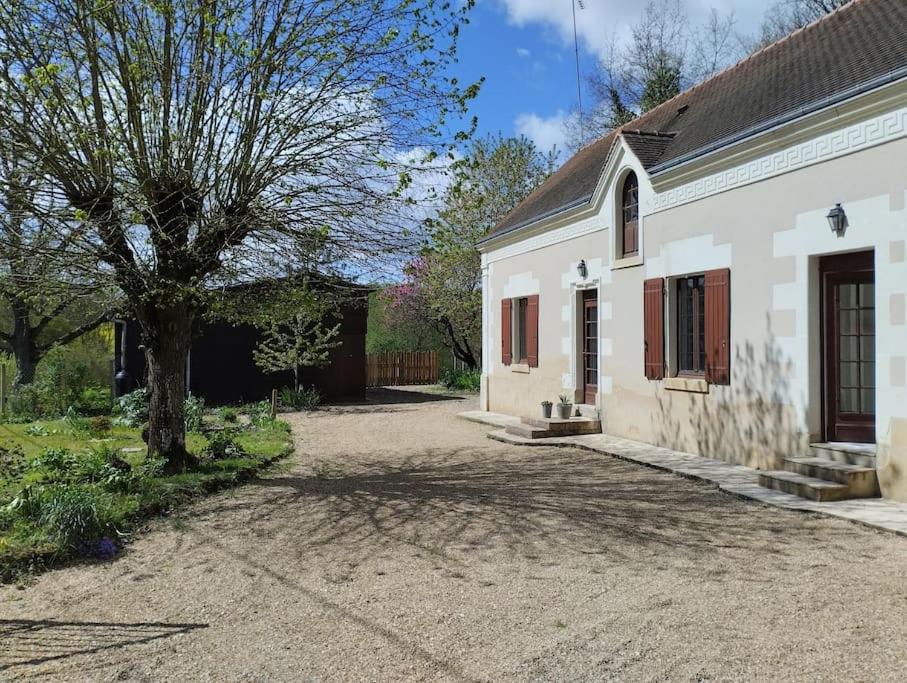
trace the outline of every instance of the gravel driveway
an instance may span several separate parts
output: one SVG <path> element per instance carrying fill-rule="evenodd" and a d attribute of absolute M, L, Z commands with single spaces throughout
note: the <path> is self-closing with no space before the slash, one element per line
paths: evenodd
<path fill-rule="evenodd" d="M 485 439 L 485 427 L 455 419 L 456 412 L 474 408 L 475 400 L 444 400 L 424 393 L 378 391 L 369 404 L 291 416 L 299 449 L 285 472 L 204 501 L 176 518 L 159 522 L 116 562 L 51 571 L 27 589 L 0 588 L 0 680 L 40 676 L 64 680 L 515 680 L 902 679 L 907 661 L 907 539 L 832 520 L 762 507 L 669 474 L 583 451 L 508 446 Z"/>

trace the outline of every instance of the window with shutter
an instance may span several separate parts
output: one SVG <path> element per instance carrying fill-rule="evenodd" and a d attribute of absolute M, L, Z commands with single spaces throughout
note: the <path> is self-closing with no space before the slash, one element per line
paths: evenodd
<path fill-rule="evenodd" d="M 532 295 L 526 298 L 527 305 L 526 312 L 525 328 L 526 342 L 526 361 L 530 367 L 538 367 L 539 317 L 539 295 Z"/>
<path fill-rule="evenodd" d="M 730 280 L 730 269 L 720 269 L 706 272 L 704 276 L 705 294 L 705 352 L 706 380 L 713 384 L 730 384 L 730 298 L 729 294 Z"/>
<path fill-rule="evenodd" d="M 622 242 L 621 253 L 624 258 L 638 254 L 638 182 L 635 173 L 631 172 L 625 179 L 622 192 L 621 216 L 622 224 L 621 238 Z"/>
<path fill-rule="evenodd" d="M 503 365 L 511 365 L 512 361 L 512 304 L 511 299 L 506 298 L 502 300 L 501 329 L 502 361 Z"/>
<path fill-rule="evenodd" d="M 655 278 L 644 281 L 644 362 L 645 376 L 651 380 L 662 379 L 664 375 L 664 278 Z"/>

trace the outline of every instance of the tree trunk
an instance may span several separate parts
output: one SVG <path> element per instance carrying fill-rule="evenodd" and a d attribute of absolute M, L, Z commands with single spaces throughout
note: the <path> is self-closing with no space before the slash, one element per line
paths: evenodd
<path fill-rule="evenodd" d="M 30 307 L 23 301 L 14 301 L 11 306 L 14 318 L 14 323 L 11 344 L 16 363 L 16 373 L 13 386 L 18 387 L 29 385 L 34 381 L 37 363 L 40 359 L 39 351 L 35 342 L 30 317 Z"/>
<path fill-rule="evenodd" d="M 191 341 L 192 313 L 187 305 L 179 305 L 163 310 L 151 310 L 140 316 L 145 338 L 145 350 L 149 399 L 148 450 L 149 457 L 163 458 L 168 472 L 182 472 L 192 463 L 186 448 L 186 437 L 184 404 L 186 393 L 186 370 Z"/>

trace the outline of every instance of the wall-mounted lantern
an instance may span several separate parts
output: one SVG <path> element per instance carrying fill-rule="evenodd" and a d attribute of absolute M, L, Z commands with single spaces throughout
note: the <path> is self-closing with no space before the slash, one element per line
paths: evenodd
<path fill-rule="evenodd" d="M 827 213 L 827 218 L 832 231 L 839 237 L 843 235 L 847 227 L 847 215 L 839 202 Z"/>
<path fill-rule="evenodd" d="M 577 271 L 581 279 L 586 279 L 588 273 L 587 266 L 585 260 L 581 260 L 577 265 Z"/>

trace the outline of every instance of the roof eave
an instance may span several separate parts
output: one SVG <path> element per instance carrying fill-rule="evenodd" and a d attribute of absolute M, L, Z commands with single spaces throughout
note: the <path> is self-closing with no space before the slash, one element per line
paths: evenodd
<path fill-rule="evenodd" d="M 667 162 L 653 166 L 648 170 L 649 176 L 655 176 L 695 161 L 703 157 L 799 119 L 902 80 L 907 79 L 907 65 L 889 72 L 877 78 L 839 92 L 832 96 L 821 99 L 792 111 L 711 143 Z"/>

